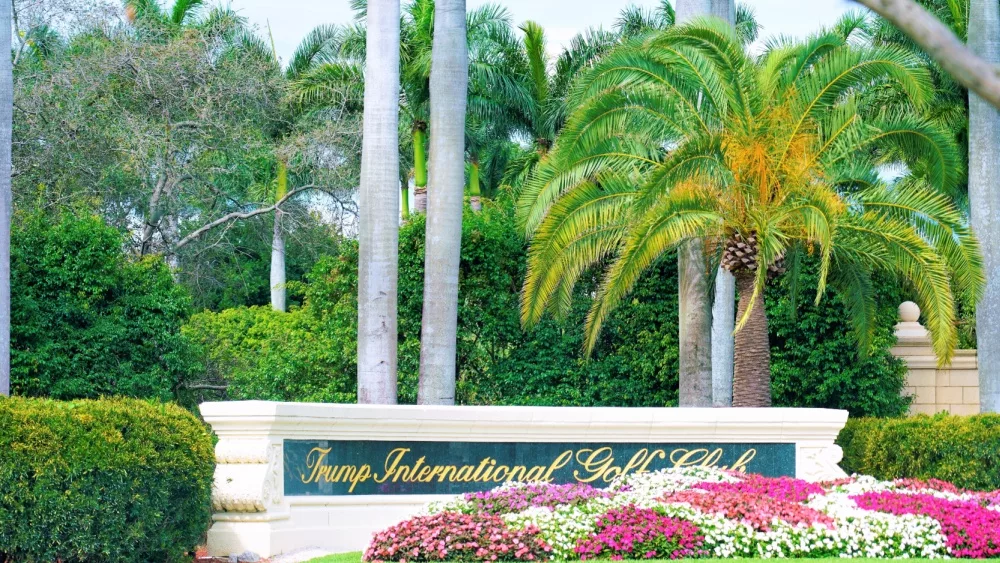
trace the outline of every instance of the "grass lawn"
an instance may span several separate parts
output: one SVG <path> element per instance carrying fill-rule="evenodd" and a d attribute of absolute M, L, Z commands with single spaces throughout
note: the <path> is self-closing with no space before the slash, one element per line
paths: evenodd
<path fill-rule="evenodd" d="M 311 560 L 306 563 L 360 563 L 361 559 L 361 552 L 346 553 L 327 556 Z M 802 561 L 819 562 L 834 561 L 844 563 L 845 559 L 833 558 L 821 558 L 817 559 L 802 559 Z M 698 563 L 723 563 L 727 562 L 731 563 L 733 559 L 698 559 Z M 886 560 L 868 559 L 850 559 L 850 563 L 866 563 Z M 668 560 L 642 560 L 651 563 L 676 563 L 676 560 L 672 561 Z M 932 560 L 918 559 L 909 559 L 908 562 L 917 563 Z M 755 561 L 747 559 L 742 561 Z"/>

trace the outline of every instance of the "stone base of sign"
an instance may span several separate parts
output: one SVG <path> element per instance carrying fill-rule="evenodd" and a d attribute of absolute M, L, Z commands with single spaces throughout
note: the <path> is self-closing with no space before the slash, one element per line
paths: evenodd
<path fill-rule="evenodd" d="M 308 547 L 319 547 L 337 551 L 362 550 L 374 532 L 415 514 L 426 502 L 450 498 L 443 495 L 285 496 L 283 440 L 353 440 L 463 442 L 656 443 L 795 443 L 797 477 L 809 480 L 835 479 L 846 475 L 837 465 L 843 453 L 833 442 L 847 420 L 847 411 L 820 409 L 581 408 L 573 407 L 450 407 L 316 404 L 249 401 L 202 403 L 200 412 L 220 439 L 216 447 L 217 466 L 213 491 L 213 524 L 208 534 L 209 555 L 221 556 L 248 551 L 267 557 Z"/>

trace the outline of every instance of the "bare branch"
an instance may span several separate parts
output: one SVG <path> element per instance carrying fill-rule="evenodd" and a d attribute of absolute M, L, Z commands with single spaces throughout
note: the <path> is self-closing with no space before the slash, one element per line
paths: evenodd
<path fill-rule="evenodd" d="M 289 191 L 286 195 L 272 205 L 260 208 L 247 212 L 236 212 L 230 213 L 202 226 L 179 240 L 174 247 L 174 251 L 183 247 L 192 242 L 211 230 L 222 225 L 238 220 L 247 219 L 259 215 L 270 213 L 277 209 L 284 203 L 297 194 L 318 188 L 313 185 L 307 185 Z"/>
<path fill-rule="evenodd" d="M 978 56 L 971 50 L 945 25 L 925 9 L 912 0 L 857 0 L 889 21 L 905 33 L 958 82 L 981 97 L 996 108 L 1000 109 L 1000 69 L 996 66 Z"/>

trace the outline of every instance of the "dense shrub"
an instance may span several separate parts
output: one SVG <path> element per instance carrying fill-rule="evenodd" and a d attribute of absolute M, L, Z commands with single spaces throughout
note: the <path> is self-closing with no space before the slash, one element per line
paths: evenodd
<path fill-rule="evenodd" d="M 829 291 L 817 305 L 814 300 L 817 277 L 815 260 L 805 260 L 797 279 L 790 271 L 767 292 L 772 369 L 772 394 L 776 406 L 847 409 L 854 416 L 898 416 L 906 412 L 910 399 L 901 393 L 905 383 L 906 368 L 903 362 L 890 354 L 890 348 L 895 344 L 894 325 L 897 321 L 898 305 L 906 299 L 898 285 L 889 280 L 880 280 L 875 284 L 876 322 L 872 335 L 872 347 L 866 352 L 860 350 L 845 312 L 845 305 L 835 293 Z"/>
<path fill-rule="evenodd" d="M 14 394 L 68 399 L 118 395 L 165 399 L 172 398 L 179 383 L 196 369 L 179 329 L 189 313 L 189 297 L 173 280 L 162 259 L 151 257 L 134 261 L 123 252 L 124 237 L 97 218 L 66 218 L 55 223 L 51 217 L 31 216 L 18 221 L 12 233 L 12 359 L 12 385 Z"/>
<path fill-rule="evenodd" d="M 210 497 L 214 464 L 213 444 L 205 427 L 192 414 L 177 406 L 127 399 L 63 402 L 44 399 L 0 398 L 0 561 L 118 563 L 182 561 L 202 538 L 210 519 Z"/>
<path fill-rule="evenodd" d="M 948 481 L 960 487 L 978 490 L 1000 490 L 1000 415 L 954 416 L 941 414 L 932 417 L 924 415 L 907 418 L 891 419 L 866 418 L 849 420 L 837 441 L 844 451 L 844 458 L 840 465 L 848 472 L 866 474 L 885 479 L 913 478 L 918 479 L 938 479 Z"/>

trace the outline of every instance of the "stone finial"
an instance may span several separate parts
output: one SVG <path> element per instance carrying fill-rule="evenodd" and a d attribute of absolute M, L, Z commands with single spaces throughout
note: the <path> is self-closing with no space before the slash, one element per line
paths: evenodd
<path fill-rule="evenodd" d="M 902 322 L 909 323 L 914 323 L 919 321 L 920 309 L 918 305 L 911 301 L 905 301 L 898 307 L 899 317 Z"/>
<path fill-rule="evenodd" d="M 900 305 L 898 309 L 900 320 L 895 326 L 895 334 L 897 338 L 897 346 L 930 346 L 930 334 L 919 322 L 920 311 L 919 307 L 915 302 L 907 301 Z"/>

